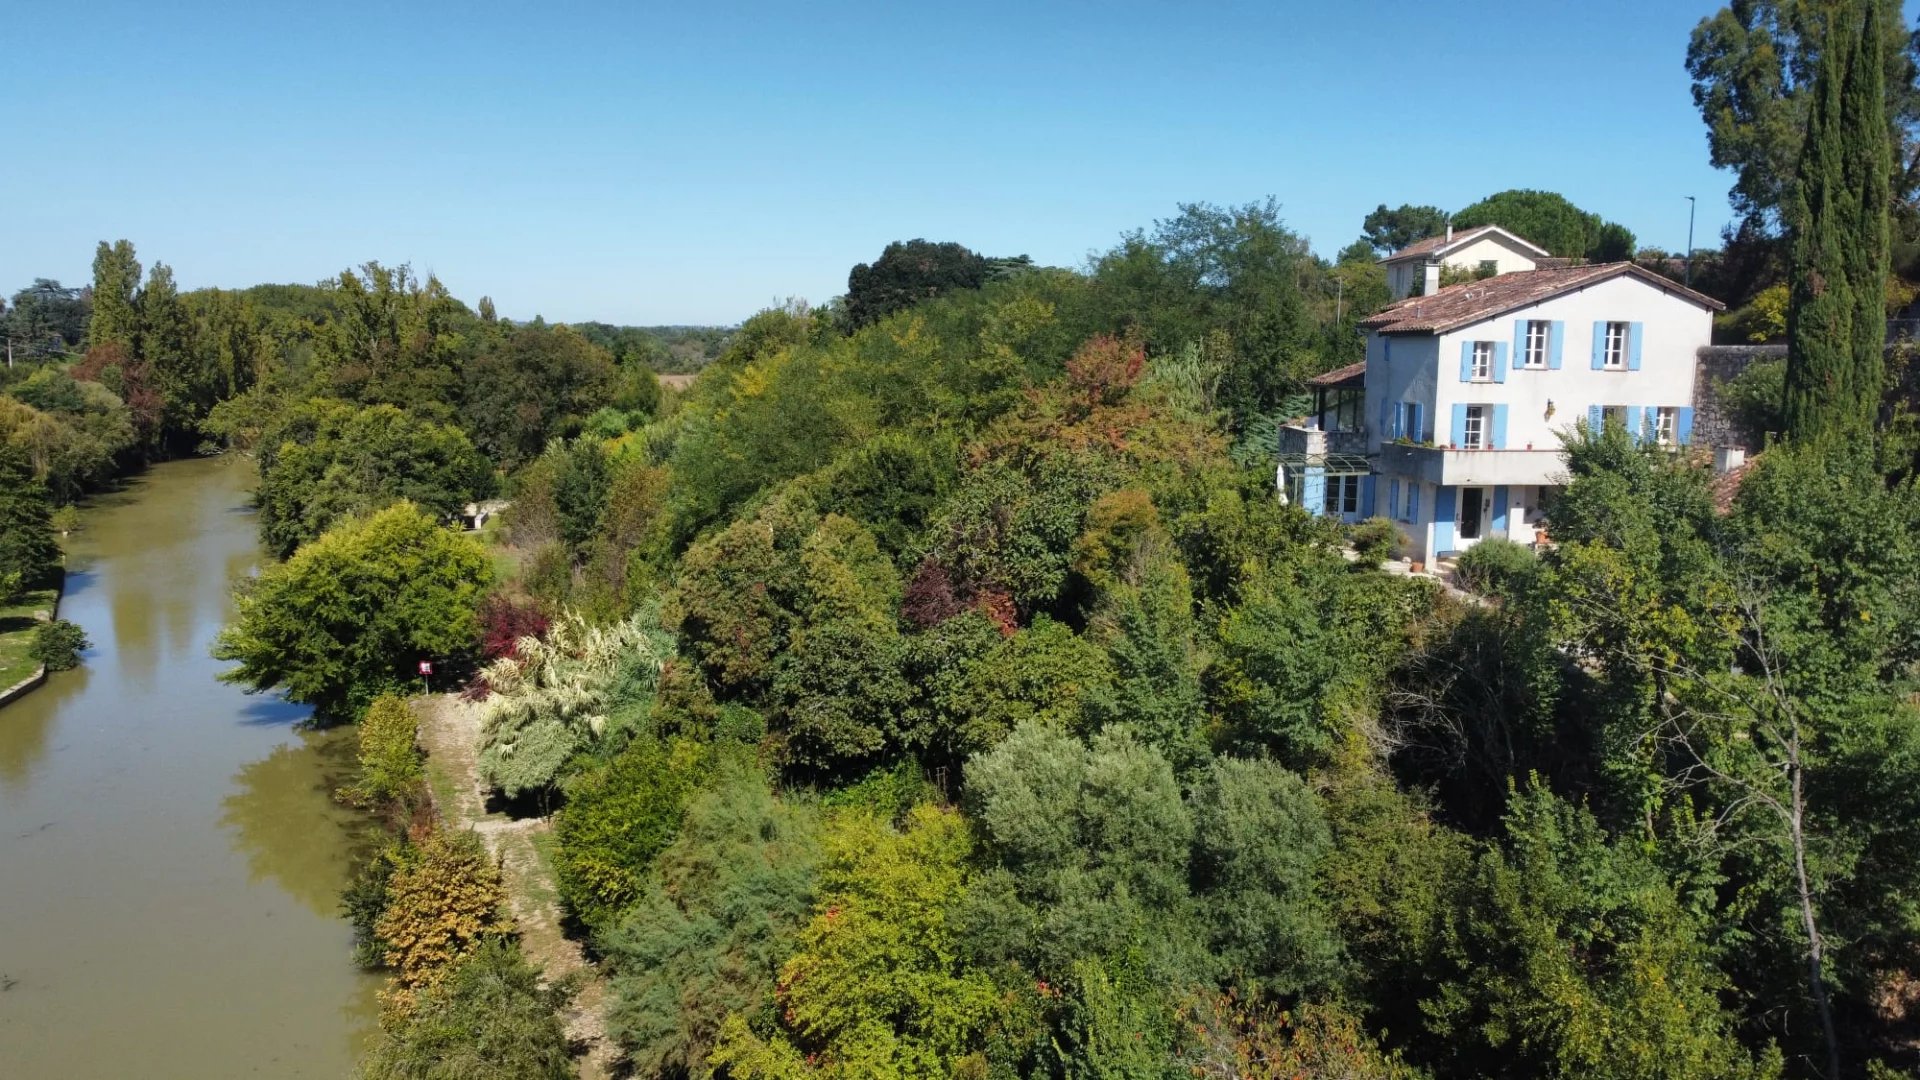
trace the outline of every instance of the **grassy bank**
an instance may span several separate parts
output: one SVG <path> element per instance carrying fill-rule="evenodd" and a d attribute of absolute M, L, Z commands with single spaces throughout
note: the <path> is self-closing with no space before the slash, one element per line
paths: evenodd
<path fill-rule="evenodd" d="M 59 592 L 57 584 L 29 591 L 12 604 L 0 606 L 0 690 L 5 690 L 33 676 L 39 668 L 39 663 L 31 658 L 30 651 L 35 629 L 41 619 L 51 617 Z"/>

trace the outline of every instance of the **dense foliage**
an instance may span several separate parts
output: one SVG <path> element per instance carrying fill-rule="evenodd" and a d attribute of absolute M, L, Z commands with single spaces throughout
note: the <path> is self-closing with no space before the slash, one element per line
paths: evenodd
<path fill-rule="evenodd" d="M 471 657 L 478 643 L 477 605 L 494 572 L 486 553 L 478 544 L 445 528 L 410 503 L 401 502 L 365 518 L 348 519 L 299 550 L 286 562 L 265 568 L 239 590 L 235 622 L 222 631 L 214 647 L 215 657 L 239 664 L 221 677 L 254 690 L 280 689 L 291 700 L 313 704 L 322 715 L 348 719 L 382 692 L 401 690 L 417 680 L 420 661 L 459 662 Z"/>
<path fill-rule="evenodd" d="M 365 1080 L 566 1080 L 575 1074 L 562 1022 L 555 1013 L 571 997 L 566 988 L 543 986 L 538 972 L 509 940 L 490 939 L 456 967 L 446 980 L 422 994 L 405 1020 L 383 1032 L 364 1058 L 357 1075 Z"/>

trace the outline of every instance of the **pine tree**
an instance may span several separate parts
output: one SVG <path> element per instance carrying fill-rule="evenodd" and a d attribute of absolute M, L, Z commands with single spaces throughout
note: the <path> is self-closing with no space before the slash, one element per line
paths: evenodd
<path fill-rule="evenodd" d="M 1891 136 L 1885 106 L 1885 31 L 1879 0 L 1867 0 L 1858 44 L 1849 67 L 1841 99 L 1842 141 L 1848 191 L 1856 196 L 1856 224 L 1845 253 L 1850 262 L 1849 276 L 1854 305 L 1850 383 L 1854 420 L 1864 428 L 1872 425 L 1880 407 L 1884 377 L 1885 322 L 1885 287 L 1890 270 Z"/>
<path fill-rule="evenodd" d="M 135 294 L 140 283 L 141 271 L 132 242 L 122 239 L 110 245 L 105 241 L 99 242 L 93 265 L 93 305 L 87 337 L 89 347 L 117 343 L 131 351 L 139 328 L 135 305 Z"/>

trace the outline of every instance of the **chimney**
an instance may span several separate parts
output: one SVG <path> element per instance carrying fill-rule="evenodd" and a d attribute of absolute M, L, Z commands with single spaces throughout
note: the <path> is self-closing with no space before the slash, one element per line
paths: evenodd
<path fill-rule="evenodd" d="M 1453 241 L 1454 233 L 1454 229 L 1451 223 L 1446 226 L 1445 242 L 1449 244 Z"/>
<path fill-rule="evenodd" d="M 1731 446 L 1724 446 L 1715 448 L 1715 460 L 1714 467 L 1716 474 L 1726 474 L 1741 468 L 1745 463 L 1746 452 L 1744 448 Z"/>
<path fill-rule="evenodd" d="M 1423 295 L 1432 295 L 1438 291 L 1440 287 L 1441 264 L 1437 262 L 1429 262 L 1424 266 Z"/>

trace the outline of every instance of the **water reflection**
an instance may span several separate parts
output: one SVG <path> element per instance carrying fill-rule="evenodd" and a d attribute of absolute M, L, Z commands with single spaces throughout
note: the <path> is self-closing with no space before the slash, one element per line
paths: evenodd
<path fill-rule="evenodd" d="M 265 758 L 243 767 L 233 776 L 233 792 L 222 800 L 221 824 L 231 832 L 235 849 L 245 856 L 252 882 L 270 880 L 316 914 L 331 916 L 339 913 L 339 898 L 362 846 L 372 842 L 366 817 L 338 804 L 333 793 L 353 779 L 354 748 L 352 731 L 302 732 L 297 741 L 277 747 Z M 308 842 L 317 832 L 326 836 L 345 832 L 358 842 L 350 844 Z"/>

